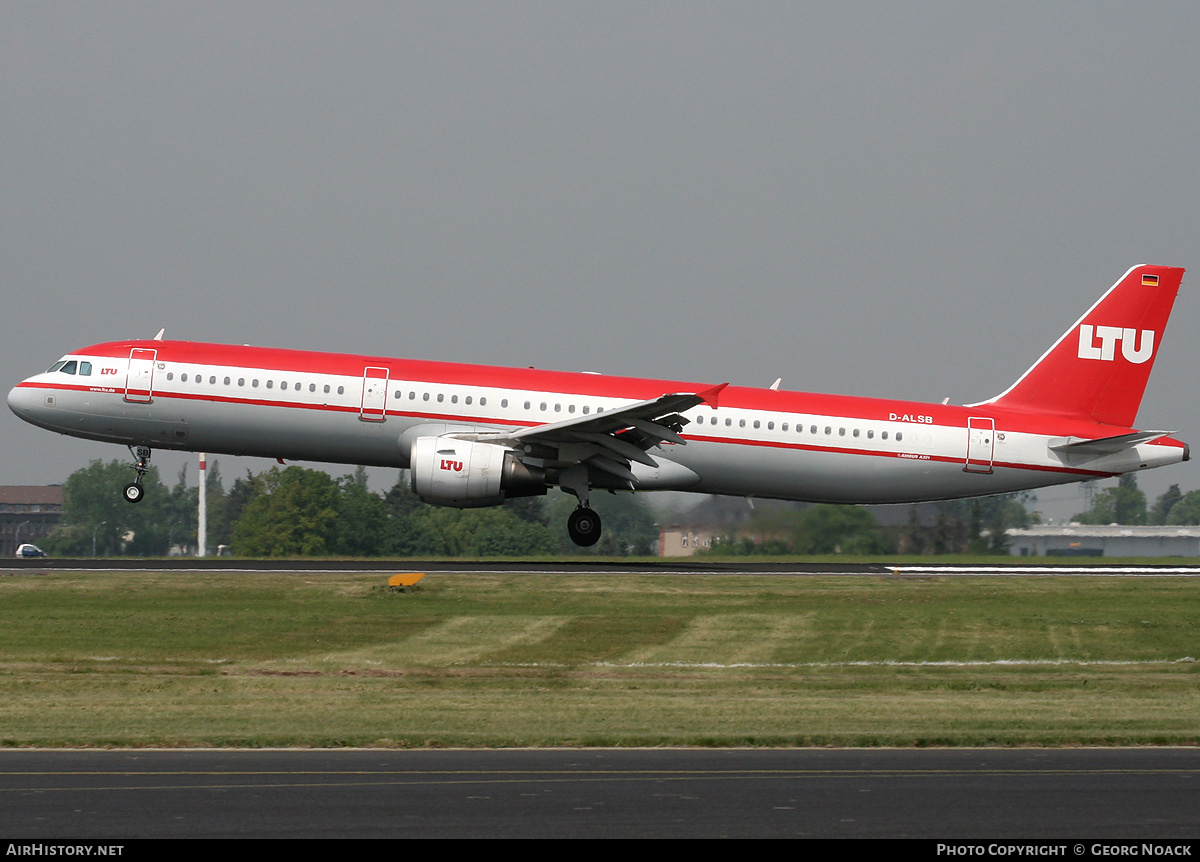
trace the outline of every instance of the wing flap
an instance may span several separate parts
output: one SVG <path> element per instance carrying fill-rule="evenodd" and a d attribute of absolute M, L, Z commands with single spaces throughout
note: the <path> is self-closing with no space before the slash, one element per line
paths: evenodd
<path fill-rule="evenodd" d="M 689 421 L 681 412 L 706 402 L 715 409 L 720 392 L 729 384 L 721 384 L 696 392 L 678 392 L 600 412 L 578 415 L 562 421 L 506 431 L 470 435 L 473 440 L 509 446 L 516 449 L 533 447 L 542 450 L 535 455 L 543 461 L 557 461 L 560 469 L 572 464 L 616 477 L 635 489 L 638 480 L 630 468 L 633 462 L 656 469 L 660 465 L 646 451 L 663 443 L 687 445 L 680 432 Z M 547 449 L 558 457 L 546 455 Z"/>

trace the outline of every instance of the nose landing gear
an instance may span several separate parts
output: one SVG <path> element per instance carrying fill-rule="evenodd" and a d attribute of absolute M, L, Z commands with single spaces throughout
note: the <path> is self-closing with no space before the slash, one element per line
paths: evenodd
<path fill-rule="evenodd" d="M 129 446 L 130 451 L 136 461 L 132 467 L 137 475 L 134 481 L 124 486 L 122 493 L 123 498 L 130 503 L 139 503 L 144 497 L 145 492 L 142 484 L 142 479 L 149 469 L 151 454 L 150 447 L 140 446 L 135 447 Z"/>

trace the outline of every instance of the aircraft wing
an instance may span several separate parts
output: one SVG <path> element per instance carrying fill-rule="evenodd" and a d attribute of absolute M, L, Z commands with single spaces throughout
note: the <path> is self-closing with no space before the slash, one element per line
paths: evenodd
<path fill-rule="evenodd" d="M 636 480 L 630 468 L 631 460 L 654 468 L 659 465 L 645 451 L 664 442 L 686 445 L 679 432 L 689 421 L 679 413 L 704 402 L 716 408 L 718 395 L 729 384 L 721 384 L 696 393 L 670 393 L 651 400 L 633 403 L 611 410 L 573 417 L 562 421 L 505 432 L 471 435 L 474 440 L 524 448 L 529 455 L 557 462 L 561 465 L 582 464 L 634 484 Z"/>

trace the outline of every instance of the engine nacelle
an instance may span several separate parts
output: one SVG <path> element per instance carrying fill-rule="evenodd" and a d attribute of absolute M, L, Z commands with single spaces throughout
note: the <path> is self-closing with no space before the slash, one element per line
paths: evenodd
<path fill-rule="evenodd" d="M 507 498 L 545 494 L 547 490 L 544 471 L 539 467 L 531 467 L 518 460 L 512 450 L 496 444 L 482 443 L 445 436 L 424 436 L 414 440 L 410 454 L 411 489 L 425 502 L 437 505 L 464 508 L 498 505 Z"/>

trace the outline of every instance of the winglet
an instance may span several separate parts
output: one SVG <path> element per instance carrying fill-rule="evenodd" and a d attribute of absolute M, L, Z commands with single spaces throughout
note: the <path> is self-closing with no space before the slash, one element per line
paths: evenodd
<path fill-rule="evenodd" d="M 721 391 L 725 389 L 729 384 L 723 383 L 697 393 L 695 395 L 715 410 L 718 406 L 718 397 Z"/>

